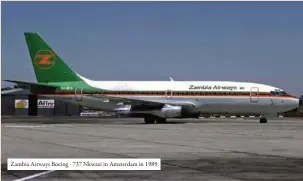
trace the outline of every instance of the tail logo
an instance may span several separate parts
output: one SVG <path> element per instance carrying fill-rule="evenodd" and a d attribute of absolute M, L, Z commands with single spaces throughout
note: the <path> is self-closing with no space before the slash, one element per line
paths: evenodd
<path fill-rule="evenodd" d="M 54 65 L 56 60 L 56 56 L 52 51 L 46 50 L 40 50 L 40 52 L 39 50 L 35 56 L 34 60 L 34 64 L 40 69 L 45 70 L 52 68 Z"/>

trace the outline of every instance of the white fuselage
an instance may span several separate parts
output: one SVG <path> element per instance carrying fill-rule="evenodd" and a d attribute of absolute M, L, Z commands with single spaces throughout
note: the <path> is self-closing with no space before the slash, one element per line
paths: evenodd
<path fill-rule="evenodd" d="M 105 94 L 103 93 L 87 94 L 82 92 L 80 88 L 75 91 L 75 95 L 57 95 L 52 98 L 66 99 L 70 102 L 93 108 L 110 111 L 122 109 L 121 105 L 117 105 L 121 101 L 110 100 L 113 98 L 123 98 L 160 103 L 164 103 L 168 105 L 172 103 L 188 102 L 196 106 L 199 112 L 204 113 L 227 113 L 236 114 L 240 113 L 257 114 L 267 114 L 269 115 L 287 111 L 296 108 L 299 104 L 299 100 L 292 96 L 288 95 L 282 90 L 276 87 L 262 84 L 242 82 L 214 81 L 94 81 L 81 77 L 90 86 L 101 89 L 111 91 Z M 102 101 L 107 99 L 108 95 L 110 101 Z"/>

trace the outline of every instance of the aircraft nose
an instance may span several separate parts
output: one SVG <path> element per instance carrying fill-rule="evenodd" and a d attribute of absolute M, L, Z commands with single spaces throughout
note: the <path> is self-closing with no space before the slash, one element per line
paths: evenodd
<path fill-rule="evenodd" d="M 299 99 L 295 99 L 295 104 L 298 108 L 300 105 L 300 100 Z"/>
<path fill-rule="evenodd" d="M 294 109 L 299 107 L 300 101 L 298 98 L 294 98 L 290 100 L 286 103 L 287 102 L 283 102 L 287 104 L 284 104 L 286 108 L 287 107 L 289 109 Z"/>

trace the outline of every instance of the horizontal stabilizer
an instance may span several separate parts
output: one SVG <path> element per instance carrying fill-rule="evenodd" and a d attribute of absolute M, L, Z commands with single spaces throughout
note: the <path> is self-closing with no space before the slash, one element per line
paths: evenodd
<path fill-rule="evenodd" d="M 5 81 L 14 83 L 25 86 L 33 86 L 48 87 L 54 87 L 55 89 L 55 86 L 47 84 L 41 83 L 35 83 L 22 81 L 12 80 L 3 80 Z"/>
<path fill-rule="evenodd" d="M 54 91 L 56 88 L 56 86 L 51 85 L 44 83 L 35 83 L 22 81 L 12 80 L 3 80 L 5 81 L 17 84 L 21 87 L 24 88 L 29 89 L 30 91 L 34 93 L 42 91 Z"/>

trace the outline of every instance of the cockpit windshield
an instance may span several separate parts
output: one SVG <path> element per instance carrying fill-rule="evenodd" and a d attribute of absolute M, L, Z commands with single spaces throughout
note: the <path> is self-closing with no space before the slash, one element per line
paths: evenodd
<path fill-rule="evenodd" d="M 281 95 L 286 95 L 287 93 L 285 91 L 281 91 Z"/>
<path fill-rule="evenodd" d="M 287 93 L 285 91 L 277 89 L 274 90 L 276 91 L 270 91 L 270 94 L 273 95 L 280 96 L 287 95 Z"/>

